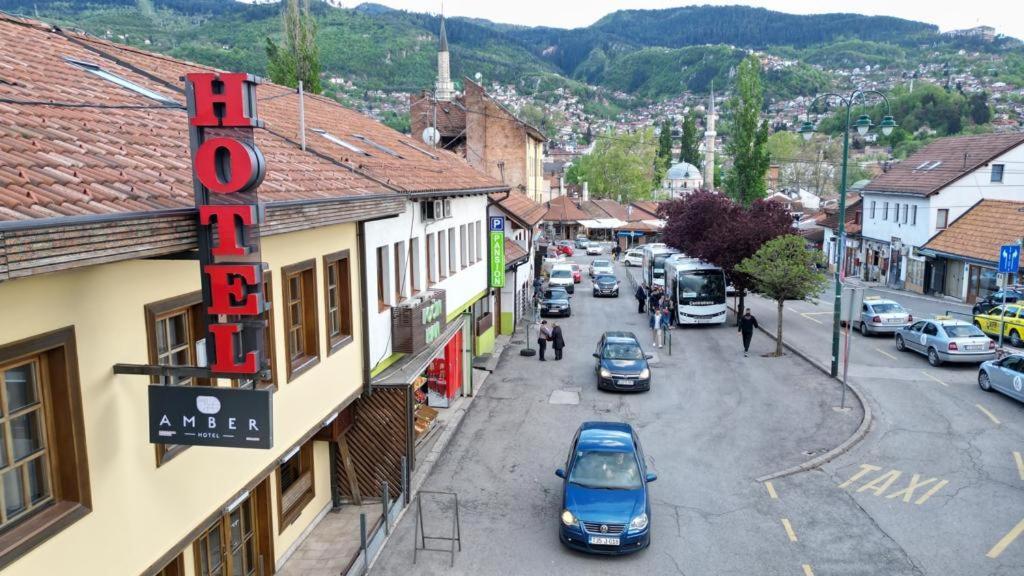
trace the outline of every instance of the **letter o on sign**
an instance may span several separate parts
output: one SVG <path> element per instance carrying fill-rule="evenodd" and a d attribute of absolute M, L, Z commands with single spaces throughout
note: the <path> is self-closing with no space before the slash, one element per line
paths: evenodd
<path fill-rule="evenodd" d="M 246 142 L 226 137 L 218 137 L 207 140 L 200 145 L 195 155 L 195 168 L 198 179 L 209 191 L 220 194 L 230 194 L 244 191 L 259 185 L 265 176 L 265 160 L 260 151 L 254 146 Z"/>

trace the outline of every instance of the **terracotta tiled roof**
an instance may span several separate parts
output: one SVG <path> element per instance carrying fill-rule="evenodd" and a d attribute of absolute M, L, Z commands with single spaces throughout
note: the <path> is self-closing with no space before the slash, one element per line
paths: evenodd
<path fill-rule="evenodd" d="M 629 218 L 626 208 L 614 200 L 610 199 L 596 199 L 581 202 L 581 209 L 590 215 L 593 219 L 607 219 L 612 218 L 627 221 Z"/>
<path fill-rule="evenodd" d="M 524 258 L 528 257 L 528 252 L 511 239 L 505 236 L 504 243 L 504 248 L 506 264 L 511 263 Z"/>
<path fill-rule="evenodd" d="M 560 196 L 552 200 L 548 203 L 549 207 L 543 218 L 544 221 L 553 222 L 573 222 L 591 219 L 590 215 L 582 210 L 567 196 Z"/>
<path fill-rule="evenodd" d="M 632 214 L 629 220 L 643 220 L 658 219 L 657 212 L 659 203 L 654 201 L 637 201 L 630 204 L 633 206 Z"/>
<path fill-rule="evenodd" d="M 521 222 L 530 227 L 535 226 L 544 216 L 547 210 L 544 205 L 536 202 L 523 193 L 513 192 L 506 196 L 504 193 L 495 193 L 490 196 L 502 209 Z"/>
<path fill-rule="evenodd" d="M 924 249 L 955 255 L 970 259 L 989 262 L 998 262 L 999 248 L 1003 245 L 1015 243 L 1024 236 L 1024 202 L 1019 202 L 996 200 L 982 200 L 926 243 Z"/>
<path fill-rule="evenodd" d="M 854 233 L 854 226 L 859 233 L 860 225 L 854 223 L 856 219 L 856 214 L 861 211 L 861 196 L 852 194 L 847 196 L 847 203 L 846 208 L 847 212 L 846 223 L 846 229 L 847 233 Z M 833 230 L 837 230 L 839 221 L 838 214 L 838 208 L 829 208 L 824 213 L 825 215 L 818 224 L 824 228 L 828 228 Z"/>
<path fill-rule="evenodd" d="M 926 195 L 931 195 L 1011 149 L 1024 143 L 1024 133 L 1006 133 L 948 137 L 936 140 L 874 179 L 863 188 L 865 192 L 888 192 Z"/>
<path fill-rule="evenodd" d="M 458 97 L 452 101 L 438 100 L 436 108 L 436 127 L 442 136 L 452 138 L 459 136 L 466 130 L 466 110 L 462 101 Z M 435 108 L 431 98 L 431 92 L 423 91 L 417 94 L 410 94 L 410 114 L 419 116 L 413 124 L 416 125 L 421 124 L 429 126 L 434 123 L 434 116 Z M 420 134 L 413 134 L 413 137 L 418 138 Z"/>
<path fill-rule="evenodd" d="M 624 225 L 617 228 L 615 230 L 649 232 L 651 233 L 658 232 L 662 229 L 642 220 L 629 221 Z"/>

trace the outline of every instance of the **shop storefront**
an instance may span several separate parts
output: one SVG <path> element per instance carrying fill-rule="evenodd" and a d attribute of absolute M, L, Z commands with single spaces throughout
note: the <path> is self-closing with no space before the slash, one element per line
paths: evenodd
<path fill-rule="evenodd" d="M 864 242 L 862 279 L 871 282 L 885 282 L 888 276 L 890 261 L 890 249 L 888 242 L 864 238 Z"/>
<path fill-rule="evenodd" d="M 973 264 L 969 264 L 968 268 L 966 302 L 972 304 L 978 300 L 986 297 L 999 290 L 1000 285 L 999 276 L 996 268 Z"/>

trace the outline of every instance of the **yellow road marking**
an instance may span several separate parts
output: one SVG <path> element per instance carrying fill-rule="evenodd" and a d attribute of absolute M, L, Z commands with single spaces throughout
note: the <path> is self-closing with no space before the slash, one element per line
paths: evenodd
<path fill-rule="evenodd" d="M 877 347 L 874 349 L 881 354 L 893 360 L 897 360 L 898 359 L 894 356 Z"/>
<path fill-rule="evenodd" d="M 814 576 L 814 574 L 812 570 L 810 565 L 806 564 L 802 564 L 803 571 L 805 576 Z"/>
<path fill-rule="evenodd" d="M 1014 451 L 1013 454 L 1018 470 L 1021 480 L 1024 480 L 1024 460 L 1020 452 Z"/>
<path fill-rule="evenodd" d="M 869 472 L 881 470 L 881 467 L 876 466 L 868 464 L 862 464 L 859 471 L 847 480 L 838 486 L 840 488 L 844 488 L 852 483 L 861 477 Z"/>
<path fill-rule="evenodd" d="M 915 503 L 917 505 L 921 505 L 948 483 L 948 480 L 943 480 L 938 483 L 932 488 L 918 499 Z"/>
<path fill-rule="evenodd" d="M 795 533 L 789 520 L 784 517 L 781 521 L 789 539 L 792 542 L 797 542 L 797 537 Z"/>
<path fill-rule="evenodd" d="M 778 496 L 773 485 L 771 481 L 766 481 L 764 484 L 771 499 L 778 499 Z"/>
<path fill-rule="evenodd" d="M 819 324 L 824 324 L 811 316 L 818 315 L 831 314 L 834 312 L 802 312 L 792 307 L 787 307 L 790 311 L 799 315 L 803 317 L 808 320 L 815 322 Z"/>
<path fill-rule="evenodd" d="M 997 425 L 1001 424 L 997 417 L 980 404 L 974 405 L 980 410 L 992 421 Z"/>
<path fill-rule="evenodd" d="M 932 380 L 944 386 L 948 387 L 948 384 L 939 379 L 928 372 L 924 370 L 921 370 L 922 374 L 923 374 Z"/>
<path fill-rule="evenodd" d="M 994 545 L 986 555 L 989 558 L 994 559 L 1000 556 L 1003 551 L 1022 533 L 1024 533 L 1024 520 L 1022 520 L 1001 539 Z"/>

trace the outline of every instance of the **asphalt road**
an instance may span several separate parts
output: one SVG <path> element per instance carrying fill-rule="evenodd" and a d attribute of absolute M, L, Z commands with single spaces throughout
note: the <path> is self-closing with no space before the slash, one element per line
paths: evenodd
<path fill-rule="evenodd" d="M 776 481 L 777 488 L 793 495 L 794 505 L 814 514 L 804 533 L 823 548 L 852 536 L 831 519 L 828 508 L 821 508 L 822 499 L 844 499 L 856 505 L 871 534 L 884 535 L 911 574 L 1024 575 L 1024 460 L 1024 405 L 1000 394 L 982 392 L 977 385 L 977 367 L 949 365 L 933 368 L 921 354 L 896 352 L 893 337 L 850 335 L 849 379 L 865 393 L 876 417 L 871 431 L 861 443 L 820 470 Z M 784 340 L 826 367 L 831 361 L 832 293 L 820 302 L 787 302 L 784 309 Z M 907 295 L 887 293 L 883 296 L 899 301 L 917 317 L 926 317 L 958 306 Z M 777 318 L 775 303 L 753 296 L 747 300 L 762 326 L 774 332 Z M 827 554 L 817 561 L 816 574 L 844 573 L 848 557 Z"/>
<path fill-rule="evenodd" d="M 476 397 L 461 426 L 424 485 L 427 490 L 455 491 L 459 496 L 463 543 L 451 569 L 446 553 L 427 552 L 413 565 L 414 509 L 404 516 L 371 572 L 380 575 L 686 574 L 690 575 L 913 574 L 913 565 L 894 542 L 878 529 L 844 490 L 819 482 L 796 494 L 800 480 L 760 484 L 754 478 L 803 462 L 847 439 L 862 421 L 859 411 L 834 412 L 840 387 L 799 357 L 763 358 L 774 346 L 768 337 L 756 337 L 749 359 L 742 356 L 739 335 L 731 325 L 673 330 L 673 351 L 653 350 L 645 316 L 636 313 L 636 303 L 625 288 L 620 299 L 593 299 L 586 277 L 573 298 L 573 318 L 560 320 L 568 346 L 564 360 L 543 362 L 519 356 L 522 333 Z M 660 477 L 652 486 L 652 547 L 622 558 L 591 557 L 563 548 L 557 536 L 561 483 L 553 471 L 563 465 L 576 427 L 585 420 L 625 420 L 637 427 L 651 468 Z M 603 393 L 595 389 L 592 352 L 602 331 L 635 330 L 648 352 L 655 352 L 652 391 L 638 394 Z M 450 531 L 451 510 L 428 505 L 425 522 L 428 535 Z M 840 534 L 807 531 L 807 525 L 829 523 Z M 585 265 L 591 258 L 576 256 Z"/>

